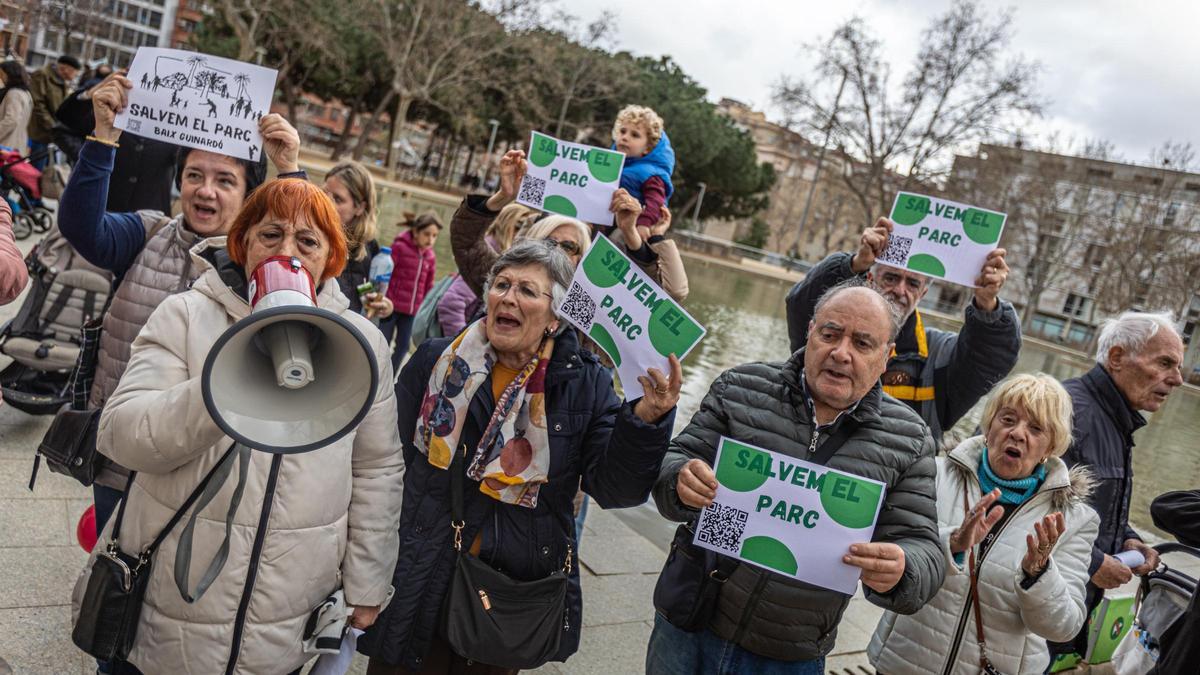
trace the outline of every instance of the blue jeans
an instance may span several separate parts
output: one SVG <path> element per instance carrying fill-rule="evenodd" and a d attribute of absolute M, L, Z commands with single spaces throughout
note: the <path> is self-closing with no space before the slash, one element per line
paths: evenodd
<path fill-rule="evenodd" d="M 788 662 L 762 657 L 718 637 L 707 629 L 692 633 L 681 630 L 656 613 L 654 626 L 649 643 L 646 661 L 646 675 L 738 675 L 742 674 L 767 675 L 823 675 L 825 661 L 823 657 L 815 660 Z"/>
<path fill-rule="evenodd" d="M 398 372 L 401 363 L 411 348 L 410 344 L 415 316 L 396 312 L 389 317 L 381 321 L 379 327 L 386 340 L 390 343 L 395 339 L 392 355 L 392 364 L 394 373 Z"/>
<path fill-rule="evenodd" d="M 574 523 L 576 535 L 576 545 L 581 539 L 585 521 L 587 514 L 589 502 L 590 501 L 589 496 L 585 493 L 582 499 L 579 512 L 576 517 Z"/>
<path fill-rule="evenodd" d="M 46 149 L 49 144 L 31 140 L 29 141 L 30 149 L 30 154 L 32 154 Z M 44 156 L 37 159 L 31 160 L 30 164 L 40 170 L 44 170 L 50 157 Z"/>

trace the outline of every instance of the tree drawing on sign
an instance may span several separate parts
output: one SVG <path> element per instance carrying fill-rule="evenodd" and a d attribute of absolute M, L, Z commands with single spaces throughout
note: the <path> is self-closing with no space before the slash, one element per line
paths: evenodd
<path fill-rule="evenodd" d="M 243 100 L 247 98 L 247 94 L 246 89 L 250 81 L 250 76 L 244 73 L 239 73 L 233 78 L 237 88 L 237 97 L 239 100 Z"/>
<path fill-rule="evenodd" d="M 187 81 L 193 81 L 196 68 L 201 65 L 207 63 L 207 59 L 205 57 L 198 55 L 191 55 L 185 61 L 191 66 L 187 77 Z"/>

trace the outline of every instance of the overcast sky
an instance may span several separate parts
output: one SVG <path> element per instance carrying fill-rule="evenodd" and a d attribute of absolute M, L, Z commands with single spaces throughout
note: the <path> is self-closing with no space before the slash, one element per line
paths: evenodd
<path fill-rule="evenodd" d="M 1108 139 L 1125 160 L 1144 161 L 1163 140 L 1189 141 L 1200 148 L 1200 0 L 1126 0 L 1026 0 L 986 3 L 992 12 L 1009 6 L 1015 9 L 1014 51 L 1042 63 L 1039 88 L 1048 105 L 1043 119 L 1034 123 L 1029 135 L 1043 138 L 1056 130 L 1063 137 Z M 670 55 L 694 78 L 708 89 L 711 100 L 731 96 L 773 115 L 770 90 L 782 73 L 807 77 L 814 62 L 802 45 L 825 40 L 836 25 L 856 14 L 864 18 L 882 41 L 896 81 L 907 72 L 918 48 L 917 39 L 932 17 L 945 13 L 950 0 L 568 0 L 560 7 L 588 22 L 607 8 L 617 12 L 616 48 L 640 55 Z"/>

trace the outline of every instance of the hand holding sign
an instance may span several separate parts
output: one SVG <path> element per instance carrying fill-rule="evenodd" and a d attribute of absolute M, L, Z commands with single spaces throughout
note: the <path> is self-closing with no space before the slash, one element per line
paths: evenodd
<path fill-rule="evenodd" d="M 857 274 L 861 274 L 867 271 L 874 265 L 876 258 L 886 250 L 887 242 L 893 227 L 892 221 L 885 217 L 880 217 L 873 226 L 864 231 L 860 239 L 859 249 L 851 260 L 851 270 Z"/>
<path fill-rule="evenodd" d="M 976 280 L 975 303 L 978 308 L 984 311 L 992 311 L 996 309 L 1000 291 L 1009 273 L 1009 268 L 1005 260 L 1006 250 L 1001 247 L 990 252 L 985 261 L 980 275 Z"/>
<path fill-rule="evenodd" d="M 95 124 L 93 135 L 100 140 L 115 143 L 120 137 L 121 131 L 114 127 L 114 121 L 117 114 L 125 109 L 128 104 L 128 92 L 133 86 L 131 82 L 120 73 L 113 73 L 102 82 L 93 88 L 91 94 Z"/>
<path fill-rule="evenodd" d="M 299 171 L 298 158 L 300 139 L 297 130 L 281 115 L 272 113 L 262 118 L 258 126 L 264 142 L 264 151 L 275 166 L 279 173 L 294 173 Z"/>
<path fill-rule="evenodd" d="M 646 375 L 637 378 L 643 389 L 643 396 L 634 407 L 635 414 L 648 424 L 653 424 L 677 405 L 681 388 L 682 373 L 680 361 L 672 353 L 669 358 L 670 375 L 669 379 L 656 368 L 649 368 Z"/>
<path fill-rule="evenodd" d="M 508 150 L 499 162 L 499 188 L 487 201 L 486 205 L 489 210 L 498 211 L 514 201 L 517 197 L 519 188 L 527 170 L 527 162 L 525 158 L 525 153 L 521 150 Z"/>
<path fill-rule="evenodd" d="M 864 585 L 880 593 L 886 593 L 892 590 L 902 577 L 905 569 L 905 558 L 903 549 L 897 544 L 877 542 L 855 544 L 850 547 L 850 553 L 843 558 L 843 562 L 863 570 L 860 579 Z"/>
<path fill-rule="evenodd" d="M 708 507 L 713 501 L 717 493 L 718 482 L 714 471 L 707 463 L 700 459 L 690 459 L 681 469 L 677 478 L 676 493 L 682 503 L 692 508 L 701 509 Z"/>

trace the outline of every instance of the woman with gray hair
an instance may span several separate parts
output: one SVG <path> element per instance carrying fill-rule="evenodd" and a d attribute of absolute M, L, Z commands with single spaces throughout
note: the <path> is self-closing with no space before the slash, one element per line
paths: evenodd
<path fill-rule="evenodd" d="M 669 377 L 653 369 L 639 379 L 643 394 L 636 402 L 620 401 L 612 388 L 611 375 L 555 314 L 575 267 L 558 246 L 543 240 L 525 240 L 503 253 L 491 268 L 484 290 L 486 315 L 452 339 L 432 339 L 422 344 L 404 367 L 396 386 L 400 434 L 407 468 L 400 522 L 400 552 L 393 579 L 397 594 L 375 624 L 359 641 L 359 650 L 371 657 L 368 674 L 465 672 L 469 648 L 453 646 L 439 618 L 455 569 L 456 548 L 511 578 L 529 583 L 566 571 L 565 611 L 558 646 L 547 660 L 563 661 L 578 649 L 582 611 L 571 502 L 579 485 L 606 509 L 641 505 L 648 497 L 669 442 L 682 376 L 678 360 L 672 356 Z M 460 481 L 461 509 L 452 526 L 452 486 Z M 474 659 L 471 672 L 498 673 L 515 672 L 506 667 L 490 667 Z"/>

